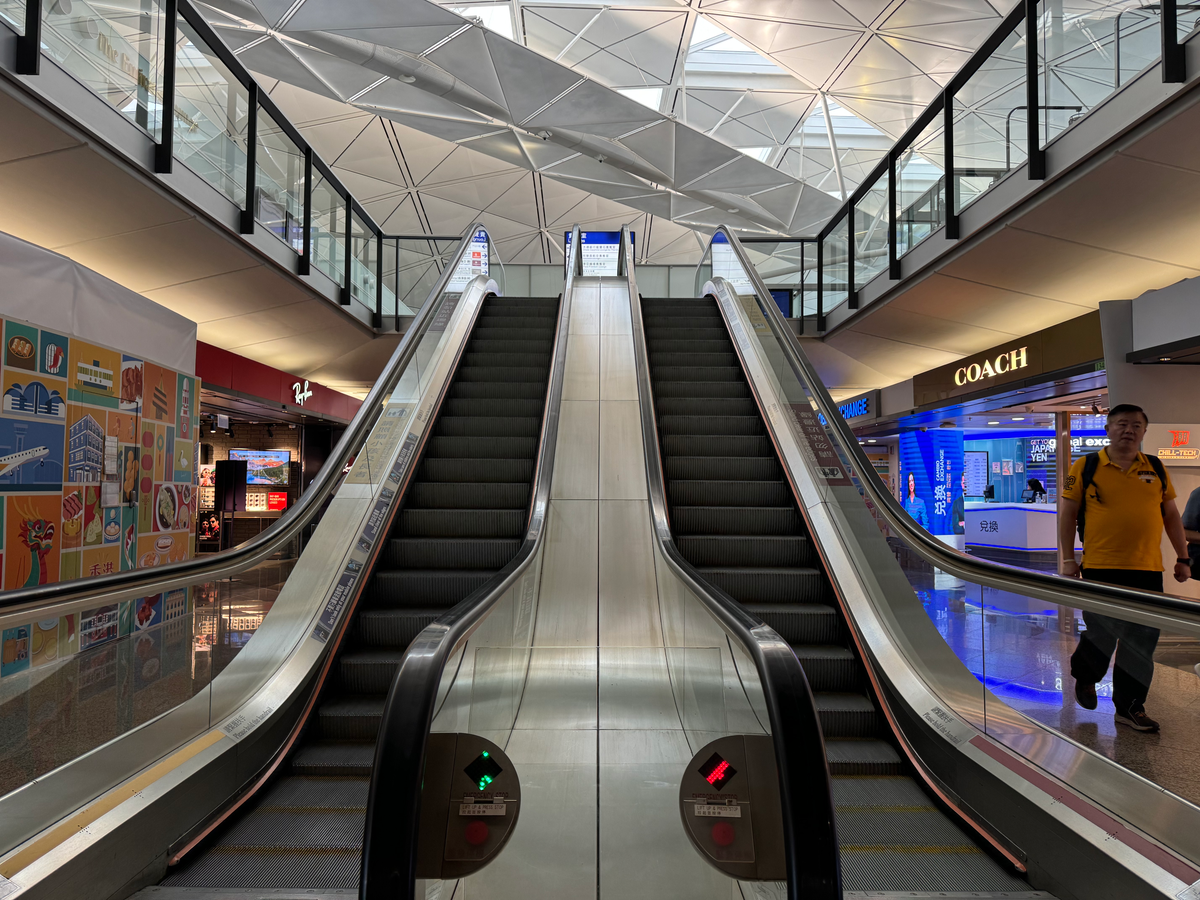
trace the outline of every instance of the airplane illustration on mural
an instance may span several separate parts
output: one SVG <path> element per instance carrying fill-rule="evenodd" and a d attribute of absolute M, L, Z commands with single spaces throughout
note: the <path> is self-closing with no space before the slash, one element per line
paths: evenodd
<path fill-rule="evenodd" d="M 30 462 L 42 459 L 41 465 L 44 465 L 44 457 L 49 455 L 49 448 L 41 446 L 0 457 L 0 477 L 9 474 L 16 469 Z"/>

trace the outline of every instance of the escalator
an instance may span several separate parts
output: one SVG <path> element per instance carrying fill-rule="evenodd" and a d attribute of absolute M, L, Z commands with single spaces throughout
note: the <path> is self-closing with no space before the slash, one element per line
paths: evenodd
<path fill-rule="evenodd" d="M 446 393 L 423 454 L 341 648 L 316 701 L 315 710 L 291 754 L 279 765 L 278 774 L 171 871 L 163 883 L 166 888 L 283 889 L 356 889 L 359 884 L 365 819 L 377 737 L 389 689 L 409 645 L 425 628 L 493 578 L 517 553 L 525 535 L 548 386 L 560 300 L 489 297 L 484 302 Z M 164 897 L 163 889 L 150 889 L 148 896 Z"/>
<path fill-rule="evenodd" d="M 786 639 L 798 656 L 816 699 L 832 777 L 845 891 L 947 891 L 980 893 L 1027 890 L 1029 885 L 1000 866 L 923 793 L 888 736 L 888 727 L 870 694 L 863 665 L 849 645 L 847 627 L 791 491 L 715 299 L 642 299 L 642 312 L 669 511 L 676 546 L 707 582 L 728 594 Z"/>

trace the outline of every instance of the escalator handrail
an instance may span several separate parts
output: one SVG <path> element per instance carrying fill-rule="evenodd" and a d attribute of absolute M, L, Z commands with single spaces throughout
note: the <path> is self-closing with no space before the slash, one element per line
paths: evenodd
<path fill-rule="evenodd" d="M 1200 627 L 1200 603 L 1170 595 L 1010 567 L 975 557 L 947 546 L 918 525 L 879 480 L 866 476 L 875 470 L 786 321 L 736 235 L 728 226 L 720 225 L 710 241 L 707 258 L 711 259 L 711 249 L 719 234 L 724 235 L 753 286 L 759 306 L 793 373 L 815 402 L 840 453 L 858 470 L 858 482 L 892 529 L 928 563 L 955 576 L 996 589 L 1030 596 L 1061 606 L 1077 606 L 1110 615 L 1128 610 L 1157 617 L 1165 616 L 1191 628 Z"/>
<path fill-rule="evenodd" d="M 460 645 L 529 565 L 544 539 L 564 377 L 573 279 L 581 270 L 580 228 L 575 224 L 554 345 L 526 536 L 515 557 L 488 581 L 422 631 L 407 649 L 390 687 L 379 728 L 366 813 L 359 895 L 362 900 L 414 900 L 421 800 L 426 748 L 431 729 L 436 699 L 447 663 Z"/>
<path fill-rule="evenodd" d="M 673 539 L 666 500 L 665 482 L 640 301 L 634 274 L 632 243 L 627 226 L 622 229 L 622 250 L 620 257 L 629 286 L 631 316 L 649 502 L 656 542 L 668 564 L 752 659 L 759 675 L 770 724 L 779 780 L 789 900 L 839 900 L 842 896 L 839 843 L 837 839 L 831 776 L 817 707 L 803 668 L 791 647 L 778 633 L 745 610 L 737 601 L 710 583 L 684 558 Z M 808 788 L 807 797 L 801 798 L 803 786 Z"/>
<path fill-rule="evenodd" d="M 441 305 L 439 301 L 462 256 L 477 233 L 487 229 L 477 221 L 464 234 L 453 256 L 441 273 L 423 305 L 322 468 L 298 501 L 269 527 L 242 544 L 213 555 L 157 567 L 133 570 L 87 579 L 79 579 L 0 593 L 0 610 L 21 606 L 39 607 L 82 600 L 109 603 L 132 597 L 149 596 L 194 583 L 228 577 L 251 567 L 279 550 L 311 521 L 340 486 L 344 465 L 360 450 L 383 411 L 383 399 L 393 391 L 419 347 L 420 341 Z"/>

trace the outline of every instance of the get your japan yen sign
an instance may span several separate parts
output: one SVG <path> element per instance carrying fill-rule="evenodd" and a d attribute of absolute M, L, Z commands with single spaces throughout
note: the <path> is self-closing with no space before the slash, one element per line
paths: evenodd
<path fill-rule="evenodd" d="M 799 426 L 802 437 L 800 444 L 801 451 L 808 456 L 815 469 L 818 476 L 831 486 L 850 486 L 851 482 L 845 471 L 824 427 L 820 423 L 816 413 L 810 406 L 802 404 L 788 404 Z"/>

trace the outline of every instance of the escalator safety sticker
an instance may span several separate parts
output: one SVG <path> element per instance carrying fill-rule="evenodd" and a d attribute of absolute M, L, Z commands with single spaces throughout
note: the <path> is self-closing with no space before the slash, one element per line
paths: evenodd
<path fill-rule="evenodd" d="M 240 713 L 222 726 L 222 731 L 234 741 L 240 741 L 252 732 L 274 712 L 274 706 L 268 704 L 252 714 L 248 713 Z"/>
<path fill-rule="evenodd" d="M 459 816 L 479 817 L 484 816 L 505 816 L 507 804 L 503 802 L 496 803 L 462 803 L 459 807 Z"/>
<path fill-rule="evenodd" d="M 418 439 L 418 435 L 414 432 L 410 431 L 406 437 L 400 449 L 392 469 L 392 474 L 396 475 L 397 483 L 400 476 L 407 467 L 412 458 Z"/>
<path fill-rule="evenodd" d="M 701 817 L 742 818 L 742 811 L 740 806 L 736 805 L 701 803 L 696 803 L 694 809 L 694 815 Z"/>
<path fill-rule="evenodd" d="M 829 436 L 820 423 L 814 410 L 807 404 L 791 403 L 789 406 L 802 434 L 800 449 L 808 458 L 818 476 L 831 486 L 848 486 L 852 483 L 845 473 Z"/>
<path fill-rule="evenodd" d="M 0 899 L 15 893 L 21 889 L 21 885 L 0 875 Z"/>
<path fill-rule="evenodd" d="M 365 549 L 369 548 L 374 542 L 387 517 L 391 503 L 389 498 L 381 498 L 376 503 L 370 513 L 361 533 L 360 547 L 363 541 L 367 542 Z"/>
<path fill-rule="evenodd" d="M 959 745 L 969 740 L 974 734 L 973 730 L 939 705 L 935 704 L 924 715 L 924 720 L 935 730 L 955 745 Z"/>
<path fill-rule="evenodd" d="M 324 644 L 331 634 L 339 617 L 349 600 L 353 586 L 358 577 L 356 572 L 347 571 L 342 574 L 324 608 L 312 633 L 312 638 Z M 351 568 L 348 563 L 347 569 Z"/>

